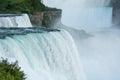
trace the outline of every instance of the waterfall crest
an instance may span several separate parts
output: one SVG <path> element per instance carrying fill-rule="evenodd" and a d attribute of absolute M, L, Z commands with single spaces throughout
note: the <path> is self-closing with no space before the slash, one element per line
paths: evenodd
<path fill-rule="evenodd" d="M 27 14 L 22 14 L 18 15 L 12 14 L 0 14 L 0 27 L 32 27 L 32 25 Z"/>
<path fill-rule="evenodd" d="M 69 33 L 63 30 L 59 31 L 47 31 L 40 33 L 32 33 L 24 35 L 14 35 L 9 37 L 5 36 L 7 37 L 4 39 L 0 39 L 0 56 L 5 57 L 11 60 L 18 60 L 18 61 L 20 65 L 27 75 L 28 79 L 26 80 L 85 80 L 85 77 L 81 66 L 79 61 L 78 51 L 77 53 L 76 47 L 72 38 L 69 34 Z"/>

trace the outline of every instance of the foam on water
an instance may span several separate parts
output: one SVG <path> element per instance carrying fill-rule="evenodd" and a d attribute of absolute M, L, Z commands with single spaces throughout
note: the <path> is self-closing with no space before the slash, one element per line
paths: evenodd
<path fill-rule="evenodd" d="M 27 14 L 16 15 L 14 14 L 0 14 L 0 27 L 32 27 L 32 25 Z"/>
<path fill-rule="evenodd" d="M 20 65 L 27 75 L 27 80 L 85 80 L 85 76 L 81 65 L 80 62 L 78 53 L 76 49 L 76 47 L 72 38 L 69 34 L 69 33 L 63 30 L 59 31 L 54 31 L 56 32 L 50 31 L 46 31 L 41 33 L 39 32 L 35 33 L 31 33 L 24 35 L 17 35 L 15 32 L 15 35 L 10 36 L 6 36 L 6 38 L 4 39 L 0 39 L 0 56 L 6 58 L 7 58 L 13 61 L 14 60 L 18 60 L 18 61 Z M 34 31 L 34 28 L 33 29 Z"/>

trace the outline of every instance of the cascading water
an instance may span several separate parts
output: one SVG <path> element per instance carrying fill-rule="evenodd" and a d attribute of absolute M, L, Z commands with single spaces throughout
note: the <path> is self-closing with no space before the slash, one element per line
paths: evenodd
<path fill-rule="evenodd" d="M 0 14 L 0 27 L 32 27 L 32 25 L 27 14 L 22 14 L 18 15 L 14 14 Z"/>
<path fill-rule="evenodd" d="M 48 29 L 36 27 L 32 27 L 32 25 L 27 14 L 22 14 L 18 15 L 14 14 L 0 14 L 0 57 L 7 58 L 8 58 L 9 61 L 13 61 L 18 60 L 20 66 L 27 76 L 27 80 L 86 80 L 85 77 L 84 72 L 80 63 L 79 57 L 74 42 L 68 32 L 64 31 L 65 30 Z"/>
<path fill-rule="evenodd" d="M 6 58 L 7 58 L 11 61 L 18 60 L 20 65 L 27 75 L 27 80 L 85 80 L 86 76 L 88 80 L 120 80 L 119 73 L 120 75 L 120 68 L 119 57 L 120 49 L 119 51 L 120 43 L 119 30 L 111 29 L 105 29 L 104 27 L 109 26 L 110 26 L 111 16 L 112 12 L 112 8 L 104 7 L 102 6 L 106 6 L 109 2 L 109 0 L 70 0 L 72 1 L 68 0 L 62 1 L 64 0 L 62 0 L 55 1 L 58 7 L 62 8 L 63 10 L 62 22 L 67 25 L 69 25 L 74 28 L 75 27 L 81 29 L 82 23 L 81 23 L 82 21 L 86 24 L 82 27 L 86 26 L 85 30 L 88 29 L 88 30 L 92 29 L 92 30 L 97 27 L 95 24 L 99 24 L 99 26 L 103 27 L 98 33 L 98 31 L 92 32 L 93 36 L 91 38 L 80 40 L 78 40 L 77 45 L 81 56 L 78 55 L 77 52 L 74 42 L 71 37 L 66 31 L 60 30 L 33 28 L 0 28 L 0 56 Z M 18 16 L 14 17 L 10 15 L 6 16 L 2 15 L 0 17 L 1 18 L 0 23 L 0 27 L 32 27 L 31 24 L 28 19 Z M 80 59 L 81 59 L 85 72 L 85 76 L 81 66 Z M 96 23 L 93 25 L 95 26 L 90 26 L 90 23 Z M 47 0 L 46 5 L 47 3 L 51 5 L 53 4 L 48 3 L 49 1 Z M 59 1 L 62 5 L 58 5 Z M 99 22 L 99 20 L 104 22 L 100 23 Z M 82 16 L 82 19 L 79 17 Z M 101 17 L 97 16 L 102 16 L 102 19 Z M 64 4 L 62 3 L 65 2 Z M 90 19 L 85 19 L 88 18 Z"/>
<path fill-rule="evenodd" d="M 7 58 L 11 61 L 18 60 L 19 63 L 21 67 L 25 72 L 27 75 L 27 80 L 85 80 L 85 76 L 84 76 L 77 51 L 73 40 L 69 33 L 63 30 L 48 29 L 42 28 L 32 27 L 34 28 L 0 28 L 0 56 L 6 58 Z"/>

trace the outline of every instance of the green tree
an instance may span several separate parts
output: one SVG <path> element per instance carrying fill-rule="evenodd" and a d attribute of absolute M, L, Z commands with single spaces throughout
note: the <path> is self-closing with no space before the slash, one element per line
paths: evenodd
<path fill-rule="evenodd" d="M 33 10 L 37 10 L 41 11 L 45 9 L 45 5 L 43 4 L 41 0 L 30 0 L 31 2 L 31 6 L 35 9 Z"/>
<path fill-rule="evenodd" d="M 0 62 L 0 80 L 25 80 L 26 79 L 25 76 L 24 72 L 19 69 L 22 69 L 18 66 L 18 62 L 17 61 L 13 63 L 9 63 L 7 59 L 2 59 Z"/>
<path fill-rule="evenodd" d="M 40 11 L 44 11 L 45 9 L 45 5 L 43 4 L 41 0 L 0 0 L 0 13 L 14 13 L 18 12 L 25 13 L 32 13 Z"/>

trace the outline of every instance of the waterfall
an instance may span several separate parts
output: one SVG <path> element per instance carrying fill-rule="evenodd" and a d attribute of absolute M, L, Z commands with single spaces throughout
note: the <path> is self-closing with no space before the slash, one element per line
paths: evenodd
<path fill-rule="evenodd" d="M 72 38 L 69 34 L 69 33 L 63 30 L 58 30 L 39 28 L 0 28 L 0 36 L 4 36 L 4 38 L 0 37 L 0 56 L 6 58 L 11 61 L 18 60 L 19 64 L 23 70 L 24 70 L 27 75 L 27 80 L 85 80 L 84 72 L 80 63 L 78 52 L 77 53 L 76 47 Z"/>
<path fill-rule="evenodd" d="M 32 25 L 27 14 L 19 14 L 21 15 L 13 14 L 0 14 L 0 27 L 32 27 Z"/>

